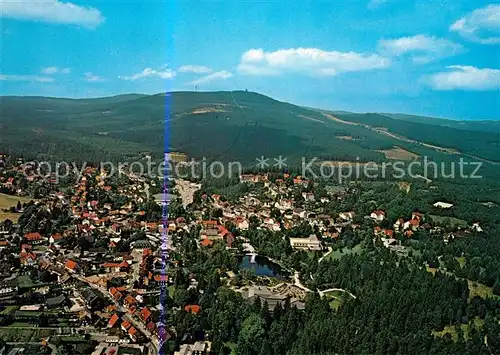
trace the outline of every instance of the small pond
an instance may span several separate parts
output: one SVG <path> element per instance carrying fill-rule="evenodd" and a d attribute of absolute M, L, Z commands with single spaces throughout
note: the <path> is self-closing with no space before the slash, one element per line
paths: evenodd
<path fill-rule="evenodd" d="M 265 257 L 257 255 L 255 258 L 255 263 L 252 263 L 252 256 L 248 255 L 244 255 L 241 259 L 239 266 L 242 269 L 248 269 L 254 271 L 255 275 L 260 276 L 264 276 L 280 278 L 284 278 L 287 273 L 278 265 L 269 260 Z"/>

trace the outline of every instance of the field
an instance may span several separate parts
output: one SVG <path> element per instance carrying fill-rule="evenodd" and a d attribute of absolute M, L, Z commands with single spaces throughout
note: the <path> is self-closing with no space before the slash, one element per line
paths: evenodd
<path fill-rule="evenodd" d="M 449 334 L 453 340 L 453 341 L 457 341 L 458 339 L 458 335 L 454 325 L 450 325 L 452 326 L 447 326 L 441 331 L 434 331 L 431 333 L 435 336 L 439 337 L 443 337 Z M 470 328 L 469 324 L 461 324 L 460 326 L 463 332 L 464 336 L 464 338 L 466 341 L 470 339 L 469 334 L 469 328 Z M 474 320 L 474 327 L 476 328 L 480 328 L 484 325 L 484 320 L 476 318 Z"/>
<path fill-rule="evenodd" d="M 491 298 L 500 299 L 500 296 L 495 295 L 492 288 L 480 283 L 471 280 L 467 280 L 468 284 L 469 292 L 469 301 L 473 299 L 475 296 L 479 296 L 479 297 L 484 299 Z M 430 266 L 426 265 L 426 270 L 434 276 L 438 270 L 439 269 L 429 267 Z M 451 276 L 455 275 L 453 273 L 440 269 L 439 270 L 441 272 Z M 465 260 L 461 259 L 457 259 L 461 266 L 465 264 Z"/>
<path fill-rule="evenodd" d="M 468 284 L 470 292 L 469 295 L 469 299 L 476 297 L 474 296 L 478 296 L 485 299 L 488 298 L 500 298 L 500 297 L 493 294 L 493 290 L 492 288 L 480 283 L 475 282 L 468 280 Z"/>
<path fill-rule="evenodd" d="M 441 223 L 445 222 L 448 219 L 451 224 L 452 225 L 458 227 L 465 227 L 467 226 L 467 222 L 464 220 L 452 217 L 442 216 L 434 215 L 430 215 L 430 216 L 434 222 Z"/>
<path fill-rule="evenodd" d="M 22 328 L 6 327 L 0 327 L 0 338 L 7 342 L 38 342 L 48 337 L 57 333 L 57 328 L 52 329 L 42 328 L 44 329 L 37 328 L 27 329 L 29 328 L 20 329 Z"/>
<path fill-rule="evenodd" d="M 28 202 L 32 199 L 26 197 L 22 197 L 9 195 L 0 193 L 0 222 L 9 219 L 16 222 L 20 214 L 16 213 L 4 212 L 3 210 L 17 205 L 18 201 L 22 203 Z"/>
<path fill-rule="evenodd" d="M 384 153 L 385 157 L 388 159 L 398 160 L 403 161 L 411 161 L 415 160 L 419 158 L 419 155 L 416 154 L 402 148 L 396 146 L 391 149 L 378 151 Z"/>
<path fill-rule="evenodd" d="M 330 291 L 332 292 L 325 293 L 324 297 L 325 297 L 330 300 L 329 305 L 331 309 L 336 310 L 340 307 L 342 303 L 342 299 L 344 296 L 344 292 L 340 291 Z"/>
<path fill-rule="evenodd" d="M 353 254 L 360 254 L 362 250 L 361 244 L 357 244 L 354 248 L 351 249 L 345 248 L 342 249 L 342 253 L 340 250 L 335 250 L 325 257 L 325 259 L 332 260 L 336 260 L 341 258 L 346 255 Z"/>

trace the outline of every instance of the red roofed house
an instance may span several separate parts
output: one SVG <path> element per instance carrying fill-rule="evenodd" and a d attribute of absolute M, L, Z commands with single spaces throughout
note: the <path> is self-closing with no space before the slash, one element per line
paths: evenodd
<path fill-rule="evenodd" d="M 137 341 L 138 332 L 137 332 L 136 328 L 132 326 L 132 327 L 129 328 L 128 333 L 132 341 Z"/>
<path fill-rule="evenodd" d="M 52 244 L 57 243 L 63 240 L 64 237 L 59 233 L 54 233 L 49 239 L 49 243 Z"/>
<path fill-rule="evenodd" d="M 373 212 L 372 212 L 370 216 L 373 219 L 380 222 L 381 221 L 383 221 L 385 217 L 385 212 L 381 210 L 377 210 Z"/>
<path fill-rule="evenodd" d="M 412 214 L 412 219 L 415 219 L 420 221 L 422 218 L 422 214 L 420 212 L 416 211 L 415 210 Z"/>
<path fill-rule="evenodd" d="M 65 268 L 70 272 L 76 272 L 78 268 L 78 264 L 74 261 L 70 259 L 68 259 L 65 264 Z"/>
<path fill-rule="evenodd" d="M 119 316 L 116 314 L 114 314 L 110 319 L 108 323 L 108 326 L 112 328 L 113 327 L 114 327 L 119 319 Z"/>
<path fill-rule="evenodd" d="M 128 295 L 124 300 L 124 306 L 128 308 L 133 307 L 137 302 L 135 298 L 130 295 Z"/>
<path fill-rule="evenodd" d="M 121 324 L 121 329 L 126 332 L 128 331 L 128 330 L 131 326 L 131 324 L 126 320 L 124 320 Z"/>
<path fill-rule="evenodd" d="M 146 327 L 150 332 L 154 333 L 156 332 L 156 328 L 155 323 L 151 321 L 151 322 L 148 323 Z"/>
<path fill-rule="evenodd" d="M 404 227 L 405 230 L 411 229 L 412 231 L 416 231 L 419 226 L 419 222 L 420 223 L 418 219 L 412 219 L 412 220 L 405 222 Z"/>
<path fill-rule="evenodd" d="M 203 227 L 206 228 L 215 228 L 217 226 L 218 222 L 214 220 L 205 220 L 201 222 Z"/>
<path fill-rule="evenodd" d="M 42 236 L 37 232 L 32 232 L 34 233 L 29 233 L 25 234 L 24 239 L 25 239 L 27 244 L 33 245 L 42 243 L 43 241 Z"/>
<path fill-rule="evenodd" d="M 14 179 L 13 177 L 9 177 L 5 183 L 3 184 L 5 188 L 6 187 L 11 187 L 13 185 Z"/>
<path fill-rule="evenodd" d="M 207 247 L 212 246 L 214 242 L 206 237 L 206 239 L 205 237 L 201 243 L 201 245 Z"/>
<path fill-rule="evenodd" d="M 197 305 L 188 305 L 184 307 L 184 310 L 189 313 L 196 314 L 200 313 L 201 307 Z"/>
<path fill-rule="evenodd" d="M 110 296 L 111 295 L 116 301 L 119 301 L 122 297 L 123 295 L 114 287 L 113 287 L 109 289 Z"/>
<path fill-rule="evenodd" d="M 159 285 L 166 284 L 168 281 L 168 275 L 166 275 L 156 274 L 158 275 L 154 275 L 154 281 Z"/>
<path fill-rule="evenodd" d="M 30 252 L 21 252 L 20 255 L 20 261 L 22 265 L 28 266 L 32 266 L 36 264 L 36 256 L 34 253 Z"/>
<path fill-rule="evenodd" d="M 146 307 L 144 307 L 139 313 L 139 318 L 145 323 L 147 323 L 148 320 L 151 316 L 151 311 Z"/>

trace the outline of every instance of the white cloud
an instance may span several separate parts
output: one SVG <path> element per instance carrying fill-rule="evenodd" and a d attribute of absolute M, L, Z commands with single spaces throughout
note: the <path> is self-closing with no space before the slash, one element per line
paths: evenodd
<path fill-rule="evenodd" d="M 44 68 L 40 71 L 44 74 L 50 75 L 57 74 L 68 74 L 70 73 L 70 69 L 68 68 L 48 67 Z"/>
<path fill-rule="evenodd" d="M 14 75 L 0 74 L 0 81 L 20 81 L 41 82 L 53 82 L 54 80 L 53 78 L 44 76 L 28 75 Z"/>
<path fill-rule="evenodd" d="M 120 79 L 124 80 L 128 80 L 132 81 L 146 78 L 151 77 L 155 77 L 163 79 L 170 79 L 176 76 L 176 72 L 170 69 L 164 69 L 156 70 L 151 68 L 147 68 L 142 71 L 142 72 L 129 76 L 119 76 Z"/>
<path fill-rule="evenodd" d="M 438 73 L 432 75 L 425 79 L 434 89 L 439 90 L 489 90 L 500 89 L 500 70 L 486 68 L 482 69 L 471 66 L 465 66 L 456 65 L 446 67 L 451 71 Z"/>
<path fill-rule="evenodd" d="M 500 44 L 500 5 L 496 4 L 494 5 L 490 5 L 483 8 L 477 9 L 468 14 L 451 25 L 450 30 L 456 32 L 466 39 L 483 44 Z"/>
<path fill-rule="evenodd" d="M 265 75 L 270 76 L 285 73 L 298 73 L 315 76 L 332 76 L 344 72 L 351 72 L 385 68 L 390 65 L 390 59 L 381 56 L 377 54 L 371 54 L 351 52 L 326 51 L 315 48 L 291 48 L 289 49 L 282 49 L 272 52 L 266 52 L 262 49 L 251 49 L 243 53 L 238 69 L 240 73 L 250 75 Z"/>
<path fill-rule="evenodd" d="M 198 74 L 202 74 L 211 73 L 212 71 L 212 69 L 208 67 L 199 65 L 186 65 L 179 67 L 178 71 L 180 72 L 193 73 Z"/>
<path fill-rule="evenodd" d="M 426 63 L 437 59 L 451 56 L 459 53 L 463 51 L 463 46 L 445 39 L 420 34 L 415 36 L 403 37 L 397 39 L 383 40 L 379 41 L 378 46 L 380 53 L 390 56 L 399 56 L 407 54 L 411 54 L 412 59 L 416 63 Z"/>
<path fill-rule="evenodd" d="M 216 80 L 220 80 L 227 79 L 233 76 L 233 74 L 229 72 L 225 71 L 218 71 L 199 78 L 190 82 L 190 84 L 195 85 L 196 85 L 209 82 Z"/>
<path fill-rule="evenodd" d="M 87 82 L 101 82 L 105 80 L 101 77 L 90 72 L 86 72 L 84 75 Z"/>
<path fill-rule="evenodd" d="M 77 25 L 88 28 L 94 28 L 105 21 L 105 17 L 95 8 L 76 5 L 70 2 L 63 2 L 56 0 L 34 0 L 30 1 L 20 0 L 9 0 L 0 2 L 0 16 L 24 20 L 31 20 L 52 23 Z"/>

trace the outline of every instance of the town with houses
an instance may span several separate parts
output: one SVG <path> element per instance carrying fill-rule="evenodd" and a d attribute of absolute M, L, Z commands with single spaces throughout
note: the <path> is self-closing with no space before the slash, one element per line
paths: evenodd
<path fill-rule="evenodd" d="M 202 183 L 172 178 L 164 192 L 162 179 L 131 174 L 120 178 L 108 178 L 105 171 L 89 166 L 79 181 L 56 181 L 55 177 L 41 178 L 35 174 L 36 167 L 1 155 L 0 193 L 18 202 L 3 207 L 0 216 L 0 328 L 3 348 L 0 352 L 10 355 L 23 354 L 29 350 L 41 354 L 73 353 L 104 354 L 156 354 L 163 345 L 170 342 L 172 353 L 178 355 L 211 354 L 212 334 L 179 326 L 172 319 L 188 319 L 191 323 L 204 316 L 205 306 L 198 300 L 208 289 L 206 277 L 187 255 L 221 255 L 238 261 L 216 270 L 220 282 L 249 302 L 257 298 L 267 303 L 271 312 L 277 305 L 289 302 L 301 310 L 307 293 L 318 291 L 323 297 L 329 291 L 311 290 L 304 281 L 309 278 L 279 256 L 296 254 L 314 258 L 318 262 L 356 248 L 367 240 L 374 246 L 404 255 L 410 252 L 412 240 L 418 240 L 419 233 L 425 232 L 446 243 L 467 234 L 482 233 L 482 228 L 476 220 L 459 227 L 437 222 L 416 208 L 405 215 L 391 215 L 373 200 L 363 208 L 357 207 L 366 187 L 356 183 L 318 186 L 317 182 L 289 173 L 262 173 L 244 174 L 238 177 L 242 192 L 236 196 L 225 196 L 223 191 L 214 191 Z M 262 258 L 280 270 L 279 277 L 263 273 L 257 262 Z M 421 207 L 435 211 L 447 211 L 454 205 L 441 201 L 434 201 L 433 205 Z M 166 290 L 170 299 L 165 307 L 160 306 L 161 293 Z M 262 235 L 278 236 L 275 245 L 262 239 Z M 162 260 L 163 251 L 169 256 L 166 269 Z M 166 206 L 169 212 L 167 219 L 161 214 Z M 275 252 L 265 252 L 279 246 L 282 250 Z M 335 290 L 352 294 L 348 290 Z"/>

